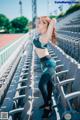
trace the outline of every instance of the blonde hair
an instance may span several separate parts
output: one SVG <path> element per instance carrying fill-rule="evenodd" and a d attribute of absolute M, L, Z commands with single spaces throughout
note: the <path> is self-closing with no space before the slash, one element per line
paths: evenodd
<path fill-rule="evenodd" d="M 49 39 L 53 42 L 52 43 L 56 44 L 57 41 L 56 36 L 56 28 L 54 27 L 52 32 L 51 39 Z M 50 18 L 46 16 L 41 16 L 43 17 L 40 17 L 42 21 L 47 22 L 47 29 L 49 25 L 51 21 L 51 19 Z"/>

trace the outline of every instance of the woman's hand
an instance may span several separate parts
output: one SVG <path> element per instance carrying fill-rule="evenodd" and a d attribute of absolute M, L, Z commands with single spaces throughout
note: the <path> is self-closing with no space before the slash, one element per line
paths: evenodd
<path fill-rule="evenodd" d="M 56 26 L 55 28 L 56 23 L 56 19 L 55 18 L 51 19 L 49 17 L 45 16 L 46 17 L 41 17 L 40 20 L 43 25 L 44 23 L 45 28 L 47 28 L 47 30 L 44 34 L 41 35 L 40 40 L 41 41 L 45 43 L 49 43 L 47 42 L 49 41 L 51 40 L 53 43 L 57 43 L 55 42 L 56 40 Z M 48 26 L 49 27 L 47 27 L 47 26 Z"/>
<path fill-rule="evenodd" d="M 52 41 L 53 44 L 56 44 L 56 20 L 57 19 L 53 18 L 50 23 L 48 28 L 47 33 L 48 39 Z"/>

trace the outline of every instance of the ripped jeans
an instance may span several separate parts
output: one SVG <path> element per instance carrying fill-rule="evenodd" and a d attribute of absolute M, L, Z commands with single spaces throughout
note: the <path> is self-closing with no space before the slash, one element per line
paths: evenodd
<path fill-rule="evenodd" d="M 53 78 L 55 74 L 55 72 L 56 64 L 54 60 L 48 56 L 43 57 L 45 58 L 41 58 L 40 62 L 41 60 L 41 67 L 43 72 L 40 79 L 39 84 L 39 86 L 38 86 L 40 90 L 44 100 L 44 104 L 48 105 L 49 103 L 49 101 L 51 101 L 52 92 L 53 88 L 53 83 L 52 85 Z"/>

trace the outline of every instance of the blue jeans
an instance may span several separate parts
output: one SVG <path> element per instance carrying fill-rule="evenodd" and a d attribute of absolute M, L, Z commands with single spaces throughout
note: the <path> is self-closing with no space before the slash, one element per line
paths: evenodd
<path fill-rule="evenodd" d="M 54 60 L 50 58 L 46 59 L 47 56 L 45 56 L 43 60 L 41 58 L 41 67 L 43 72 L 40 79 L 39 84 L 39 86 L 38 86 L 40 90 L 44 100 L 44 104 L 48 105 L 49 103 L 50 100 L 51 102 L 51 97 L 53 88 L 53 84 L 52 83 L 53 77 L 55 74 L 55 72 L 56 64 Z"/>

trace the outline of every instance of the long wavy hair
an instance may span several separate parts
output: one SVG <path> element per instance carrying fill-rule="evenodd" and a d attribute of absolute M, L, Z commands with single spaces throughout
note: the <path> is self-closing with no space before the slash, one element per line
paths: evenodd
<path fill-rule="evenodd" d="M 56 36 L 56 28 L 54 26 L 53 29 L 52 34 L 50 39 L 53 44 L 56 44 L 57 41 Z M 45 24 L 46 21 L 47 25 L 47 30 L 49 25 L 50 24 L 51 20 L 49 17 L 45 16 L 42 16 L 40 17 L 44 24 Z M 56 19 L 53 20 L 56 21 Z"/>

